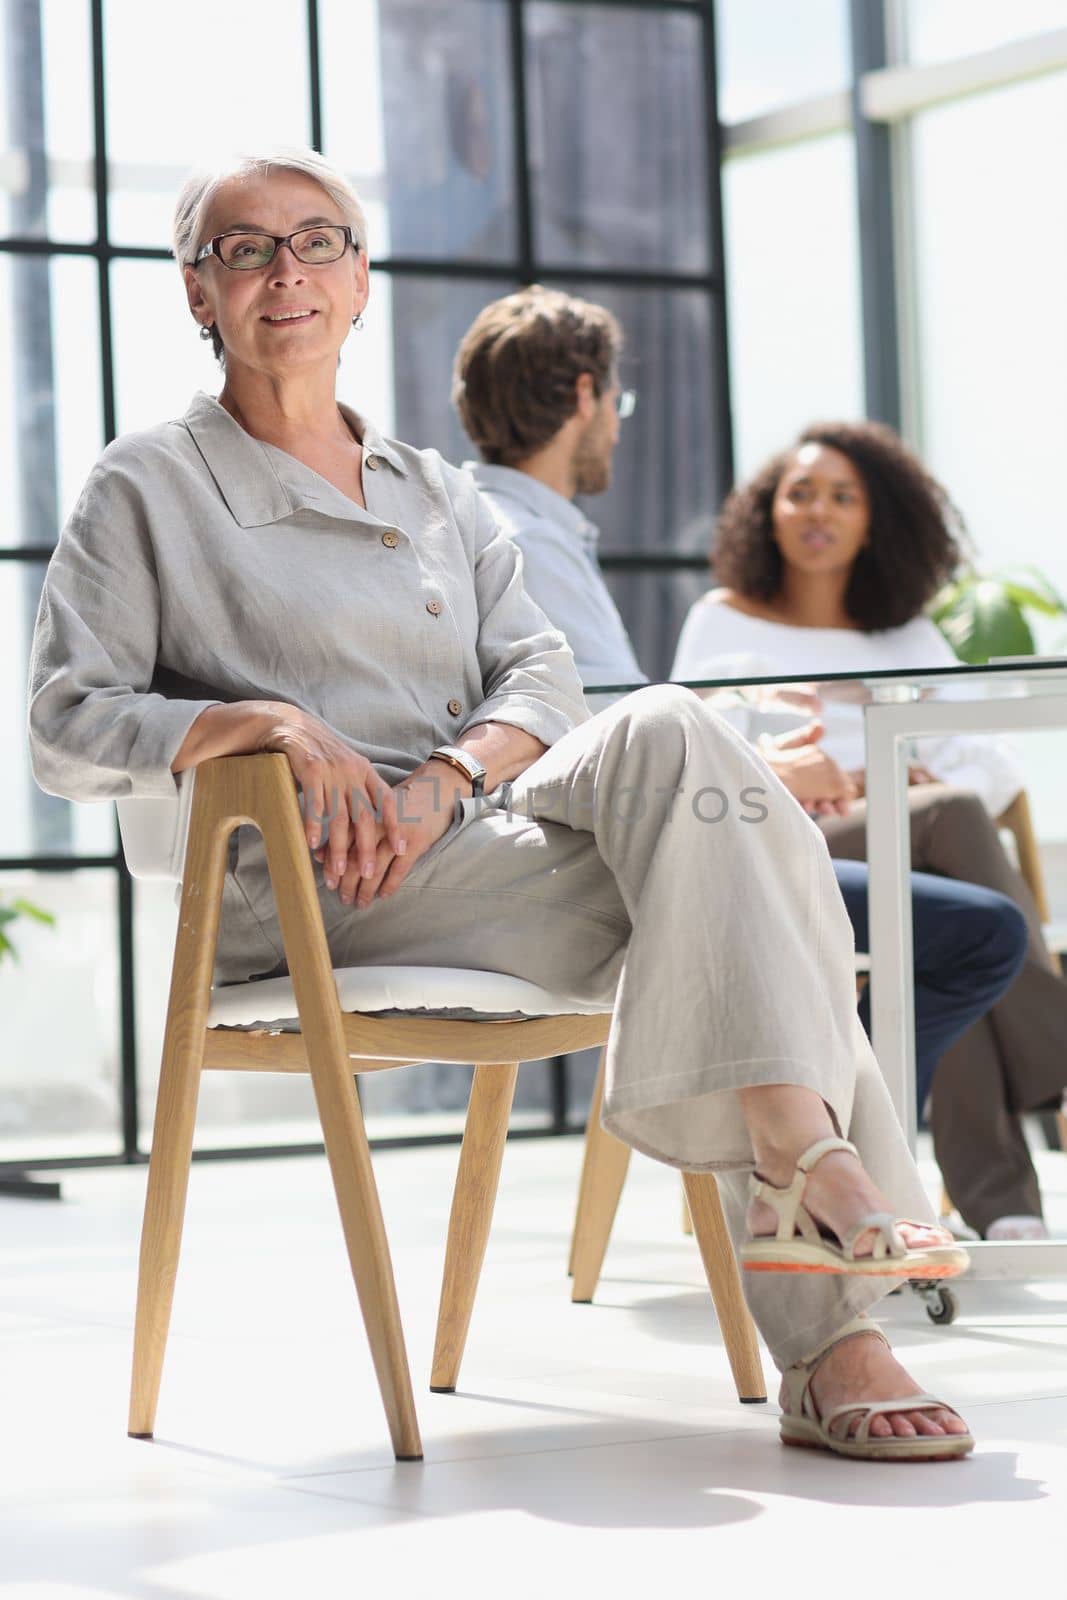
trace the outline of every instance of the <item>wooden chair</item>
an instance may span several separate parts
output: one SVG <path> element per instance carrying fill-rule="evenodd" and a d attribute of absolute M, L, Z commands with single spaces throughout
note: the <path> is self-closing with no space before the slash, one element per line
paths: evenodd
<path fill-rule="evenodd" d="M 765 1401 L 767 1394 L 754 1326 L 746 1305 L 714 1175 L 709 1173 L 683 1172 L 683 1226 L 695 1233 L 740 1402 L 753 1403 Z M 572 1301 L 589 1304 L 595 1293 L 631 1154 L 630 1148 L 610 1135 L 601 1125 L 600 1116 L 604 1087 L 605 1062 L 602 1054 L 586 1127 L 585 1148 L 568 1270 L 572 1277 Z"/>
<path fill-rule="evenodd" d="M 436 1393 L 455 1390 L 491 1221 L 519 1063 L 604 1043 L 611 1016 L 506 975 L 442 968 L 367 967 L 334 971 L 329 956 L 294 781 L 283 755 L 216 758 L 181 780 L 178 800 L 120 800 L 118 812 L 126 860 L 134 876 L 178 879 L 182 886 L 141 1243 L 129 1423 L 131 1437 L 152 1438 L 179 1256 L 201 1070 L 307 1072 L 311 1078 L 347 1249 L 395 1454 L 399 1460 L 421 1460 L 422 1451 L 393 1273 L 354 1075 L 425 1061 L 472 1063 L 475 1068 L 451 1211 L 430 1386 Z M 262 831 L 289 977 L 211 990 L 211 984 L 230 834 L 244 823 Z M 518 1021 L 469 1021 L 374 1013 L 461 1008 L 492 1014 L 522 1013 Z"/>
<path fill-rule="evenodd" d="M 1042 925 L 1049 925 L 1050 911 L 1042 864 L 1027 793 L 1021 789 L 1013 800 L 995 820 L 998 831 L 1009 832 L 1013 838 L 1019 871 L 1033 895 Z"/>
<path fill-rule="evenodd" d="M 1047 947 L 1057 970 L 1061 968 L 1061 956 L 1067 946 L 1067 931 L 1052 922 L 1043 868 L 1027 793 L 1022 789 L 996 820 L 997 829 L 1009 833 L 1013 839 L 1019 871 L 1033 896 L 1042 926 Z"/>

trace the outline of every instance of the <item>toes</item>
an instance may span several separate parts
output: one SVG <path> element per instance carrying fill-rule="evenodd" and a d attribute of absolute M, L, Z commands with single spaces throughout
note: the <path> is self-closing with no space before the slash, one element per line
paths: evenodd
<path fill-rule="evenodd" d="M 893 1413 L 889 1415 L 880 1415 L 872 1418 L 869 1432 L 870 1436 L 883 1439 L 892 1437 L 911 1438 L 916 1437 L 916 1430 L 905 1413 Z M 860 1424 L 858 1418 L 856 1424 L 849 1432 L 854 1436 Z"/>
<path fill-rule="evenodd" d="M 868 1230 L 858 1236 L 853 1243 L 853 1256 L 858 1257 L 867 1257 L 873 1253 L 877 1230 Z"/>
<path fill-rule="evenodd" d="M 952 1244 L 954 1240 L 948 1230 L 933 1226 L 898 1224 L 898 1230 L 907 1245 L 912 1248 L 925 1248 Z"/>
<path fill-rule="evenodd" d="M 932 1412 L 921 1411 L 915 1412 L 905 1412 L 898 1414 L 902 1420 L 906 1420 L 914 1433 L 927 1437 L 943 1437 L 950 1434 L 958 1435 L 968 1432 L 966 1423 L 954 1413 L 946 1409 Z"/>
<path fill-rule="evenodd" d="M 897 1224 L 897 1230 L 908 1249 L 924 1249 L 954 1243 L 952 1236 L 948 1231 L 933 1226 Z M 878 1229 L 870 1229 L 859 1235 L 854 1244 L 854 1254 L 859 1257 L 872 1255 L 877 1240 L 880 1235 Z"/>
<path fill-rule="evenodd" d="M 948 1411 L 934 1413 L 901 1411 L 872 1418 L 869 1432 L 872 1438 L 898 1437 L 903 1439 L 944 1436 L 949 1433 L 964 1433 L 967 1425 Z M 855 1437 L 861 1419 L 857 1418 L 849 1430 L 850 1437 Z"/>
<path fill-rule="evenodd" d="M 919 1411 L 894 1413 L 892 1417 L 892 1431 L 897 1437 L 908 1438 L 917 1436 L 928 1437 L 943 1437 L 949 1434 L 962 1434 L 967 1432 L 967 1427 L 963 1420 L 947 1410 L 934 1412 Z M 872 1423 L 871 1433 L 875 1431 Z"/>

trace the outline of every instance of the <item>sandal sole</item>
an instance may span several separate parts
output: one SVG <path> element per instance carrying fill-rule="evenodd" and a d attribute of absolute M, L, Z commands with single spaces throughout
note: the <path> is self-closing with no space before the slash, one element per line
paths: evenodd
<path fill-rule="evenodd" d="M 953 1445 L 945 1445 L 940 1441 L 928 1440 L 936 1449 L 915 1448 L 927 1442 L 918 1440 L 898 1440 L 895 1445 L 891 1440 L 879 1440 L 866 1445 L 853 1444 L 850 1448 L 845 1440 L 839 1445 L 830 1444 L 819 1437 L 794 1437 L 781 1432 L 779 1441 L 786 1447 L 808 1449 L 839 1456 L 845 1459 L 885 1462 L 928 1462 L 962 1460 L 974 1450 L 974 1439 L 969 1435 L 952 1436 Z"/>
<path fill-rule="evenodd" d="M 959 1276 L 967 1270 L 971 1260 L 966 1250 L 944 1247 L 939 1251 L 910 1252 L 907 1256 L 876 1261 L 867 1256 L 850 1262 L 816 1246 L 807 1245 L 787 1246 L 788 1254 L 774 1253 L 750 1244 L 742 1247 L 739 1263 L 746 1272 L 805 1273 L 882 1277 L 933 1281 Z"/>

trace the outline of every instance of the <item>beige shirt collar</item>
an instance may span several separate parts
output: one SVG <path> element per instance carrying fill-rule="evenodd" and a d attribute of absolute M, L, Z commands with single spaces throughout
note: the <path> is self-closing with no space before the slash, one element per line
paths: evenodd
<path fill-rule="evenodd" d="M 314 503 L 294 482 L 283 483 L 277 472 L 271 450 L 245 431 L 213 397 L 199 391 L 182 419 L 237 524 L 242 527 L 264 526 L 279 521 L 304 504 Z M 363 443 L 366 459 L 377 458 L 386 462 L 399 476 L 406 477 L 408 472 L 400 456 L 373 425 L 343 403 L 340 410 Z M 360 514 L 353 502 L 353 515 Z"/>

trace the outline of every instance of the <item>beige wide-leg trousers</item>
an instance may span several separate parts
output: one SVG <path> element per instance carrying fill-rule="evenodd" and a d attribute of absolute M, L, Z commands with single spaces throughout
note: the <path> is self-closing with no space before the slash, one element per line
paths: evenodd
<path fill-rule="evenodd" d="M 559 994 L 615 1006 L 607 1057 L 604 1126 L 633 1147 L 674 1166 L 720 1173 L 734 1243 L 741 1243 L 752 1151 L 735 1092 L 740 1087 L 789 1083 L 819 1092 L 899 1214 L 926 1221 L 933 1216 L 856 1012 L 852 935 L 822 836 L 746 742 L 689 691 L 667 685 L 638 691 L 565 736 L 489 805 L 467 802 L 462 820 L 415 866 L 401 891 L 360 913 L 322 887 L 319 896 L 335 965 L 404 963 L 496 969 L 532 980 Z M 755 1319 L 777 1363 L 783 1368 L 804 1357 L 891 1285 L 846 1277 L 753 1275 L 746 1287 Z M 264 969 L 263 948 L 282 953 L 258 836 L 243 840 L 224 916 L 218 975 L 234 980 Z"/>

